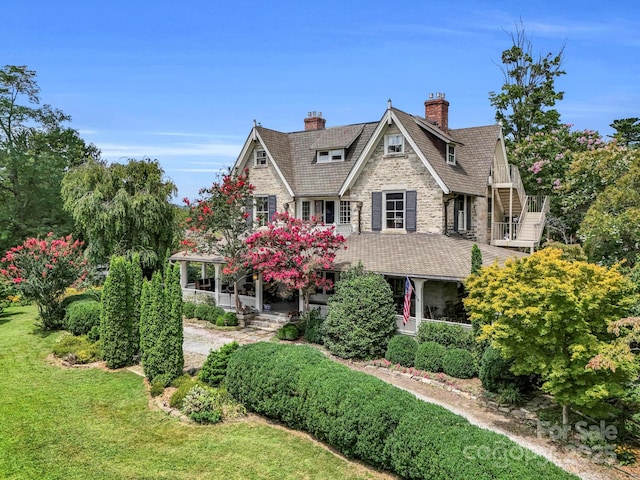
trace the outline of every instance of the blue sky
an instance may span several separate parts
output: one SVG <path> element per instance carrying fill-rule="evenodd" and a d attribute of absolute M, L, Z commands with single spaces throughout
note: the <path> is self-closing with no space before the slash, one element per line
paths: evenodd
<path fill-rule="evenodd" d="M 73 116 L 70 126 L 80 131 L 84 139 L 97 145 L 110 162 L 146 157 L 156 158 L 179 188 L 178 203 L 184 195 L 194 199 L 199 188 L 210 185 L 216 174 L 233 163 L 255 119 L 265 127 L 285 131 L 301 130 L 307 111 L 322 111 L 328 127 L 380 119 L 390 97 L 394 106 L 413 114 L 423 114 L 423 103 L 430 92 L 445 92 L 450 103 L 449 122 L 452 128 L 491 124 L 495 121 L 487 93 L 499 90 L 504 80 L 499 67 L 501 51 L 511 46 L 509 35 L 521 17 L 536 53 L 556 51 L 565 44 L 565 75 L 557 81 L 557 89 L 565 91 L 565 99 L 557 105 L 563 122 L 609 134 L 612 120 L 640 115 L 640 1 L 472 1 L 431 2 L 424 0 L 375 1 L 245 1 L 221 2 L 213 0 L 155 1 L 31 0 L 5 7 L 0 42 L 4 47 L 2 64 L 25 65 L 37 72 L 42 100 Z"/>

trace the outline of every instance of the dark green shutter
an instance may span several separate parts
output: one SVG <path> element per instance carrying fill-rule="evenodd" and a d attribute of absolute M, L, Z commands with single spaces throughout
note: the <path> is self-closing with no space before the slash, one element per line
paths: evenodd
<path fill-rule="evenodd" d="M 271 195 L 269 196 L 268 197 L 268 217 L 269 215 L 268 222 L 274 221 L 273 220 L 273 218 L 276 213 L 276 197 L 275 195 Z"/>

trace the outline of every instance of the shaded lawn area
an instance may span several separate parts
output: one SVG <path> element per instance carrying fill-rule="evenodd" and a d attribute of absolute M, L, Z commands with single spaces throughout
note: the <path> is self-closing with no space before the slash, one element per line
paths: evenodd
<path fill-rule="evenodd" d="M 210 426 L 200 426 L 185 424 L 160 412 L 149 410 L 141 378 L 129 372 L 106 372 L 95 369 L 62 369 L 47 363 L 45 359 L 60 333 L 41 335 L 34 330 L 35 307 L 10 308 L 0 318 L 0 478 L 5 479 L 274 479 L 345 479 L 378 478 L 376 474 L 341 459 L 308 440 L 267 425 L 250 421 Z"/>

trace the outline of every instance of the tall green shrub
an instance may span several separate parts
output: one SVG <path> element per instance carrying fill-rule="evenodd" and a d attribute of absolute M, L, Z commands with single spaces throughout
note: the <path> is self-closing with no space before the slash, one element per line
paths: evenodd
<path fill-rule="evenodd" d="M 108 368 L 118 368 L 132 364 L 136 349 L 136 345 L 132 342 L 133 336 L 133 323 L 131 313 L 130 278 L 126 260 L 120 256 L 114 256 L 111 260 L 108 275 L 103 289 L 101 317 L 100 322 L 100 337 L 102 341 L 102 354 Z"/>
<path fill-rule="evenodd" d="M 483 258 L 482 260 L 482 254 L 480 249 L 477 244 L 474 243 L 472 248 L 471 255 L 471 275 L 479 274 L 482 267 Z"/>
<path fill-rule="evenodd" d="M 145 282 L 143 290 L 140 327 L 141 343 L 141 359 L 145 375 L 150 381 L 160 375 L 176 378 L 181 374 L 184 366 L 184 360 L 182 347 L 183 341 L 182 312 L 182 296 L 178 265 L 165 269 L 165 279 L 159 271 L 153 274 L 151 282 Z"/>
<path fill-rule="evenodd" d="M 238 342 L 234 341 L 224 345 L 218 350 L 214 351 L 209 354 L 198 375 L 200 380 L 213 387 L 217 387 L 225 379 L 229 358 L 240 346 Z"/>
<path fill-rule="evenodd" d="M 389 341 L 396 331 L 396 316 L 391 289 L 382 275 L 368 272 L 353 275 L 349 274 L 336 283 L 335 293 L 329 300 L 329 313 L 323 325 L 324 343 L 331 353 L 343 358 L 378 358 L 384 355 Z"/>
<path fill-rule="evenodd" d="M 128 264 L 130 279 L 130 297 L 131 305 L 132 327 L 132 342 L 135 346 L 135 354 L 139 353 L 140 338 L 139 327 L 140 323 L 142 287 L 144 278 L 140 261 L 140 257 L 139 253 L 134 253 Z"/>

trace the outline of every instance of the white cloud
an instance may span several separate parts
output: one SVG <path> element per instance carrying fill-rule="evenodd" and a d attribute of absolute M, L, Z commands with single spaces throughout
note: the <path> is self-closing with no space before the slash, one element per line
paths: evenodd
<path fill-rule="evenodd" d="M 147 145 L 104 143 L 96 142 L 96 145 L 101 149 L 102 155 L 106 158 L 137 157 L 184 156 L 218 156 L 234 158 L 238 155 L 242 147 L 238 144 L 216 143 L 197 143 L 166 145 Z"/>

